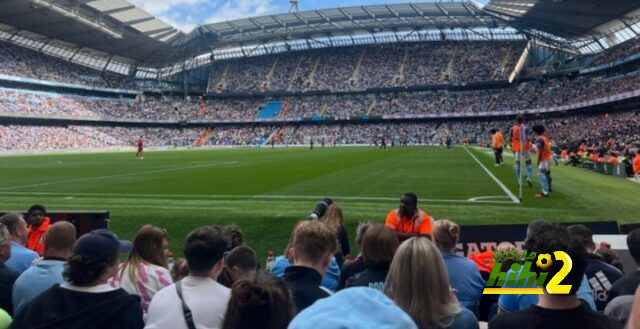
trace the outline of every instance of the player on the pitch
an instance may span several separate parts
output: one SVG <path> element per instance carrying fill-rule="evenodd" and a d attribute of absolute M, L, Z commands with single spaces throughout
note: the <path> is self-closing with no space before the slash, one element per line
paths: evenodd
<path fill-rule="evenodd" d="M 136 157 L 139 159 L 144 159 L 143 155 L 144 147 L 144 139 L 141 135 L 137 143 L 137 145 L 138 151 L 137 149 Z"/>
<path fill-rule="evenodd" d="M 551 184 L 552 182 L 550 168 L 551 170 L 550 162 L 551 164 L 552 156 L 551 143 L 549 139 L 545 134 L 545 129 L 543 125 L 535 125 L 532 130 L 536 135 L 535 143 L 537 151 L 538 174 L 542 188 L 540 192 L 536 194 L 536 197 L 548 197 L 551 190 Z"/>
<path fill-rule="evenodd" d="M 532 165 L 530 153 L 531 151 L 531 145 L 532 130 L 523 124 L 524 120 L 522 116 L 518 116 L 516 119 L 516 123 L 509 131 L 509 137 L 511 144 L 511 148 L 514 153 L 516 177 L 520 182 L 521 166 L 522 157 L 524 159 L 527 166 L 526 171 L 526 180 L 529 186 L 532 187 L 531 176 L 532 178 Z"/>

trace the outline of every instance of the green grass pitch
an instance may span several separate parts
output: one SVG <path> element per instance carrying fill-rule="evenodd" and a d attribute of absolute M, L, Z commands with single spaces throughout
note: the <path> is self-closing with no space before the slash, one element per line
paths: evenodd
<path fill-rule="evenodd" d="M 322 197 L 331 196 L 343 209 L 351 239 L 358 220 L 371 220 L 383 222 L 387 212 L 396 206 L 401 193 L 413 191 L 420 197 L 419 206 L 436 218 L 448 218 L 462 224 L 487 224 L 526 223 L 537 218 L 561 221 L 616 220 L 625 223 L 639 220 L 640 185 L 620 178 L 606 176 L 563 165 L 552 167 L 554 194 L 549 198 L 541 200 L 532 197 L 540 186 L 535 176 L 533 188 L 524 187 L 523 203 L 514 203 L 497 181 L 517 195 L 518 188 L 513 168 L 513 158 L 506 155 L 507 165 L 494 168 L 491 150 L 475 148 L 410 147 L 381 150 L 373 148 L 271 149 L 196 150 L 186 151 L 147 151 L 144 161 L 136 159 L 133 153 L 109 153 L 6 156 L 0 157 L 0 210 L 25 210 L 33 203 L 42 203 L 50 210 L 110 210 L 112 229 L 123 238 L 131 238 L 141 225 L 150 223 L 169 229 L 172 249 L 179 254 L 186 234 L 199 225 L 237 223 L 244 231 L 248 244 L 256 249 L 262 260 L 269 249 L 279 254 L 284 247 L 295 222 L 307 216 Z M 491 177 L 480 164 L 496 177 Z"/>

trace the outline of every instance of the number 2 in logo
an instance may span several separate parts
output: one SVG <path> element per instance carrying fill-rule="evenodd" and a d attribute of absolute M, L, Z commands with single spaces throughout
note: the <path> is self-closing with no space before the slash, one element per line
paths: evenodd
<path fill-rule="evenodd" d="M 571 289 L 572 285 L 561 285 L 562 280 L 569 274 L 572 268 L 572 261 L 568 254 L 562 251 L 556 251 L 552 254 L 554 254 L 556 261 L 562 261 L 563 265 L 561 269 L 553 276 L 546 286 L 546 289 L 549 294 L 569 294 Z"/>

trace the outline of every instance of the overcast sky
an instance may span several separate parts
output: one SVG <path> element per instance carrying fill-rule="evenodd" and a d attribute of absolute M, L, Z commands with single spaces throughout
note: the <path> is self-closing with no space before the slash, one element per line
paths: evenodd
<path fill-rule="evenodd" d="M 195 27 L 203 24 L 235 19 L 256 16 L 289 12 L 289 0 L 128 0 L 155 16 L 186 32 L 190 32 Z M 299 10 L 306 10 L 376 4 L 403 3 L 412 2 L 409 0 L 299 0 Z M 481 3 L 485 3 L 489 0 L 477 0 Z"/>

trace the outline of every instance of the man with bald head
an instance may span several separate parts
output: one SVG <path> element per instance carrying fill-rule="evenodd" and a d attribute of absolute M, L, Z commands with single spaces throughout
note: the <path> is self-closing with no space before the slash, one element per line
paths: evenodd
<path fill-rule="evenodd" d="M 50 226 L 43 237 L 44 251 L 43 258 L 39 260 L 32 266 L 20 275 L 13 286 L 13 307 L 16 314 L 27 304 L 38 295 L 55 284 L 60 284 L 64 281 L 62 275 L 66 261 L 70 254 L 76 240 L 76 229 L 73 224 L 65 221 L 60 221 Z"/>

